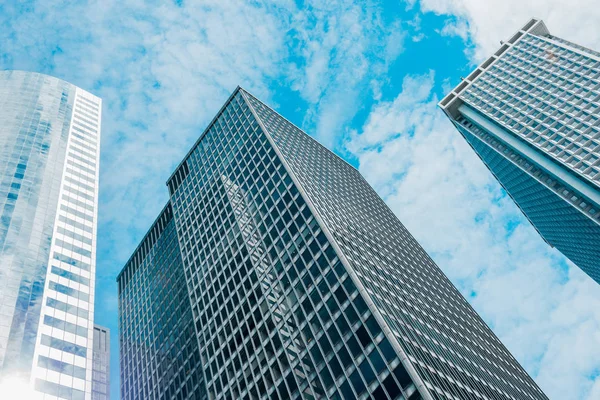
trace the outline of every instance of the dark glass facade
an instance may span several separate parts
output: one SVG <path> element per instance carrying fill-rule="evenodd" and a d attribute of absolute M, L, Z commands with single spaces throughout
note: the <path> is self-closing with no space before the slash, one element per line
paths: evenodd
<path fill-rule="evenodd" d="M 600 284 L 600 58 L 596 52 L 551 35 L 542 20 L 532 19 L 502 45 L 499 50 L 475 70 L 441 101 L 440 105 L 458 130 L 498 180 L 546 242 L 558 249 L 593 279 Z"/>
<path fill-rule="evenodd" d="M 171 206 L 167 204 L 118 277 L 119 299 L 119 341 L 121 396 L 122 400 L 131 399 L 204 399 L 204 388 L 198 346 L 184 274 L 180 249 L 177 239 Z"/>
<path fill-rule="evenodd" d="M 208 399 L 300 398 L 363 399 L 472 399 L 546 399 L 539 389 L 356 170 L 242 89 L 237 89 L 167 182 L 186 287 L 200 355 L 197 366 L 202 372 Z M 137 334 L 132 318 L 126 316 L 124 291 L 140 293 L 137 283 L 124 284 L 128 266 L 119 278 L 122 334 Z M 121 354 L 125 380 L 144 379 L 130 353 Z M 124 387 L 125 399 L 156 398 L 156 391 L 144 394 Z M 142 306 L 139 297 L 128 307 Z"/>

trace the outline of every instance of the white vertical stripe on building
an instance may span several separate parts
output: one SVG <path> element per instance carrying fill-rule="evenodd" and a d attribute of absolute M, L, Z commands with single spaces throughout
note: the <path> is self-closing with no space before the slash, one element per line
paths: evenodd
<path fill-rule="evenodd" d="M 101 99 L 77 87 L 72 115 L 57 211 L 48 266 L 31 379 L 32 384 L 38 379 L 72 389 L 73 399 L 91 400 L 92 376 L 93 332 L 96 256 L 96 244 L 101 117 Z M 45 400 L 63 398 L 40 392 L 38 397 Z M 62 343 L 74 345 L 61 349 Z M 52 302 L 56 307 L 49 306 L 48 301 Z"/>

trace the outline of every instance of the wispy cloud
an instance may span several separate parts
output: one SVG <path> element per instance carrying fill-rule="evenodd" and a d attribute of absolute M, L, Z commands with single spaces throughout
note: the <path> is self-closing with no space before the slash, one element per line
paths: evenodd
<path fill-rule="evenodd" d="M 314 127 L 315 136 L 330 148 L 334 146 L 338 137 L 343 133 L 342 128 L 353 117 L 360 105 L 360 99 L 363 92 L 372 88 L 377 92 L 378 86 L 371 86 L 373 75 L 380 75 L 386 73 L 391 61 L 395 60 L 403 49 L 406 32 L 401 26 L 399 21 L 385 21 L 380 8 L 370 1 L 366 5 L 347 0 L 336 2 L 307 1 L 303 10 L 293 18 L 293 36 L 296 40 L 296 52 L 300 57 L 296 67 L 297 74 L 293 88 L 311 105 L 303 123 L 308 127 Z"/>
<path fill-rule="evenodd" d="M 461 19 L 457 21 L 452 20 L 448 19 L 439 33 L 443 36 L 457 36 L 461 38 L 466 41 L 469 36 L 469 27 L 466 21 Z"/>
<path fill-rule="evenodd" d="M 470 148 L 442 113 L 436 109 L 435 75 L 431 72 L 425 75 L 406 77 L 400 94 L 391 101 L 383 101 L 373 107 L 365 125 L 351 137 L 346 147 L 359 159 L 360 170 L 451 279 L 455 283 L 516 357 L 536 379 L 550 397 L 558 399 L 596 399 L 599 384 L 597 374 L 600 364 L 600 287 L 542 240 Z"/>

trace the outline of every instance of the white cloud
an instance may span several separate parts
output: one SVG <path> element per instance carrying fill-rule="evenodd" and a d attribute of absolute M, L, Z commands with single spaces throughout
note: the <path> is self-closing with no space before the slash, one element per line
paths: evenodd
<path fill-rule="evenodd" d="M 469 32 L 469 28 L 464 20 L 454 21 L 449 20 L 448 19 L 439 33 L 443 36 L 460 36 L 464 41 L 468 39 Z"/>
<path fill-rule="evenodd" d="M 360 161 L 360 170 L 414 235 L 496 332 L 509 349 L 534 377 L 551 399 L 593 399 L 598 390 L 600 379 L 595 376 L 600 364 L 600 287 L 546 244 L 524 218 L 464 140 L 436 106 L 437 100 L 432 93 L 434 86 L 434 73 L 406 77 L 401 92 L 393 101 L 381 102 L 374 106 L 360 133 L 354 133 L 346 147 Z"/>
<path fill-rule="evenodd" d="M 542 18 L 552 34 L 595 49 L 600 49 L 600 33 L 597 28 L 600 17 L 600 10 L 597 0 L 574 0 L 567 2 L 563 0 L 531 0 L 527 1 L 517 0 L 419 0 L 422 12 L 432 12 L 451 16 L 448 27 L 455 27 L 455 34 L 463 37 L 467 32 L 462 27 L 468 26 L 468 34 L 475 47 L 472 56 L 474 61 L 478 62 L 490 56 L 494 51 L 498 49 L 500 40 L 506 40 L 532 17 Z M 445 32 L 450 33 L 452 29 L 448 28 Z M 414 4 L 417 0 L 409 1 Z"/>
<path fill-rule="evenodd" d="M 419 33 L 411 37 L 412 41 L 415 42 L 419 42 L 426 38 L 426 35 L 422 33 Z"/>
<path fill-rule="evenodd" d="M 330 147 L 335 146 L 335 138 L 340 135 L 341 129 L 354 115 L 359 106 L 359 99 L 363 91 L 372 85 L 372 76 L 385 73 L 389 64 L 400 54 L 404 45 L 405 33 L 398 22 L 388 26 L 383 21 L 377 6 L 370 7 L 348 0 L 335 2 L 307 1 L 304 8 L 295 15 L 292 21 L 293 35 L 298 41 L 296 52 L 302 56 L 296 68 L 296 78 L 294 87 L 311 106 L 305 117 L 304 124 L 311 129 L 322 143 Z"/>

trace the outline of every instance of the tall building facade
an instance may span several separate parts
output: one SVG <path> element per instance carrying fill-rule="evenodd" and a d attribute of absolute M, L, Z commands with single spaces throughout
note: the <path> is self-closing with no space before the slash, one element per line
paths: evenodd
<path fill-rule="evenodd" d="M 92 400 L 110 400 L 110 329 L 98 325 L 94 325 L 93 339 L 92 374 Z"/>
<path fill-rule="evenodd" d="M 28 390 L 38 394 L 33 398 L 86 400 L 91 398 L 93 319 L 98 173 L 101 114 L 101 100 L 76 86 L 55 78 L 36 73 L 17 71 L 0 71 L 0 339 L 0 388 L 21 386 L 25 397 Z"/>
<path fill-rule="evenodd" d="M 541 20 L 532 19 L 517 32 L 453 90 L 439 104 L 458 130 L 506 190 L 547 243 L 559 250 L 598 283 L 600 283 L 600 53 L 588 49 L 552 35 Z"/>
<path fill-rule="evenodd" d="M 353 166 L 346 163 L 243 89 L 237 89 L 168 180 L 169 202 L 119 276 L 121 394 L 123 399 L 326 399 L 543 399 L 547 398 Z"/>
<path fill-rule="evenodd" d="M 121 399 L 154 399 L 158 400 L 179 399 L 206 399 L 195 324 L 187 289 L 180 249 L 171 206 L 168 202 L 118 277 L 119 309 L 119 348 Z"/>

